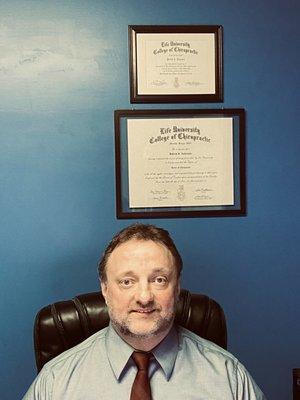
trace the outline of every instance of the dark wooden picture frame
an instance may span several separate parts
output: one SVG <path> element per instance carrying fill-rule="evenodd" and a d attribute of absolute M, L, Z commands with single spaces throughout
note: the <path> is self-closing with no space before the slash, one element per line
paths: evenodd
<path fill-rule="evenodd" d="M 223 102 L 223 30 L 221 25 L 130 25 L 128 29 L 129 39 L 129 63 L 130 85 L 130 103 L 176 103 Z"/>
<path fill-rule="evenodd" d="M 160 110 L 116 110 L 114 114 L 115 128 L 115 162 L 116 184 L 116 214 L 118 219 L 149 218 L 208 217 L 242 216 L 246 214 L 246 187 L 245 164 L 245 110 L 241 108 L 235 109 L 182 109 Z M 172 128 L 179 120 L 184 124 L 191 126 L 194 122 L 200 126 L 208 123 L 219 123 L 218 119 L 230 124 L 231 149 L 228 158 L 233 157 L 230 162 L 232 177 L 232 203 L 205 205 L 191 205 L 183 200 L 180 206 L 174 204 L 159 206 L 152 204 L 145 206 L 130 206 L 130 172 L 129 167 L 131 154 L 138 157 L 143 157 L 146 163 L 147 154 L 140 155 L 135 148 L 130 149 L 130 138 L 135 147 L 135 140 L 145 135 L 145 129 L 135 128 L 141 124 L 151 131 L 154 124 L 168 125 Z M 193 144 L 193 140 L 200 140 L 205 139 L 205 127 L 202 133 L 192 134 L 186 137 L 192 138 L 192 143 L 185 141 L 192 153 L 202 148 Z M 143 172 L 140 172 L 140 168 L 134 168 L 135 177 L 142 179 L 144 187 L 138 186 L 138 190 L 146 192 L 150 181 L 144 180 Z M 194 162 L 193 159 L 206 158 L 201 154 L 183 156 L 183 162 Z M 223 149 L 222 144 L 215 158 L 223 159 Z M 221 144 L 223 140 L 216 129 L 214 136 Z M 199 190 L 199 194 L 205 192 L 204 185 L 211 181 L 206 180 Z M 205 170 L 207 164 L 202 165 L 198 172 Z M 163 132 L 159 127 L 162 137 L 164 132 L 170 132 L 171 128 Z M 174 161 L 174 156 L 170 156 L 169 163 Z M 148 152 L 144 145 L 142 153 Z M 196 129 L 187 128 L 186 130 L 195 131 Z M 163 161 L 159 167 L 163 170 Z M 227 183 L 222 183 L 225 189 Z M 222 129 L 220 135 L 224 135 Z M 152 143 L 157 139 L 151 139 Z M 156 150 L 152 147 L 154 154 Z M 157 151 L 161 149 L 156 146 Z M 170 140 L 165 135 L 166 140 Z M 218 191 L 223 189 L 218 187 Z M 168 152 L 165 154 L 173 154 Z"/>

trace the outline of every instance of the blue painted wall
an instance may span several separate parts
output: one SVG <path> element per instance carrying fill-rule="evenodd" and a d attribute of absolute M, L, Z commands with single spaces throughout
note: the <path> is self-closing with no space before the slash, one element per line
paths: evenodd
<path fill-rule="evenodd" d="M 193 291 L 205 292 L 217 299 L 224 306 L 228 321 L 230 350 L 244 362 L 268 397 L 274 400 L 291 399 L 291 369 L 300 366 L 299 270 L 300 250 L 299 222 L 300 218 L 299 152 L 300 148 L 299 123 L 299 2 L 295 0 L 250 1 L 198 0 L 148 0 L 24 1 L 2 0 L 0 7 L 0 241 L 1 357 L 1 400 L 20 399 L 35 375 L 32 341 L 33 320 L 37 310 L 48 303 L 97 289 L 96 262 L 110 236 L 129 222 L 115 219 L 113 109 L 131 107 L 129 99 L 127 34 L 127 24 L 221 24 L 224 28 L 224 74 L 225 94 L 224 103 L 209 105 L 215 107 L 244 107 L 247 111 L 247 168 L 248 216 L 240 218 L 172 219 L 151 221 L 169 229 L 183 254 L 185 265 L 183 286 Z M 205 103 L 169 107 L 206 108 Z M 140 105 L 135 108 L 165 108 L 159 105 Z"/>

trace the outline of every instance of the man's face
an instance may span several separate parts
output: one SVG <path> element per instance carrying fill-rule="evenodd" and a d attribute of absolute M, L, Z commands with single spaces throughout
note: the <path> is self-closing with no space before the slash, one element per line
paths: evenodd
<path fill-rule="evenodd" d="M 156 337 L 161 339 L 167 335 L 173 323 L 176 303 L 179 291 L 179 283 L 172 254 L 165 246 L 155 242 L 132 239 L 118 246 L 110 255 L 106 266 L 107 281 L 101 284 L 102 292 L 105 298 L 108 308 L 111 321 L 117 331 L 125 340 L 129 337 L 136 339 L 150 339 Z"/>

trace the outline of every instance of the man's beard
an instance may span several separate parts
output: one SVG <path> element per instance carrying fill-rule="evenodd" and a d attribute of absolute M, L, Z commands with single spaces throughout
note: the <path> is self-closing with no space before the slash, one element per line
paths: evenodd
<path fill-rule="evenodd" d="M 129 319 L 130 319 L 130 313 L 128 318 L 128 319 L 122 319 L 115 315 L 113 308 L 107 304 L 111 323 L 117 332 L 119 332 L 121 335 L 137 339 L 149 339 L 163 332 L 169 331 L 174 321 L 175 315 L 175 308 L 176 304 L 174 304 L 173 309 L 164 316 L 158 315 L 157 319 L 154 320 L 152 328 L 146 332 L 139 332 L 131 326 L 132 324 Z M 145 308 L 152 307 L 152 303 L 142 307 Z M 138 324 L 138 321 L 135 321 L 135 324 Z"/>

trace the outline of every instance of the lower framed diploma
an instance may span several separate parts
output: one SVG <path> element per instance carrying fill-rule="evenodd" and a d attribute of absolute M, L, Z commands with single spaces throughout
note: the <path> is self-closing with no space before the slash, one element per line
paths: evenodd
<path fill-rule="evenodd" d="M 198 217 L 221 216 L 240 216 L 246 214 L 245 161 L 245 109 L 174 109 L 170 110 L 115 110 L 115 157 L 116 179 L 116 206 L 117 218 L 123 219 L 130 218 Z"/>

